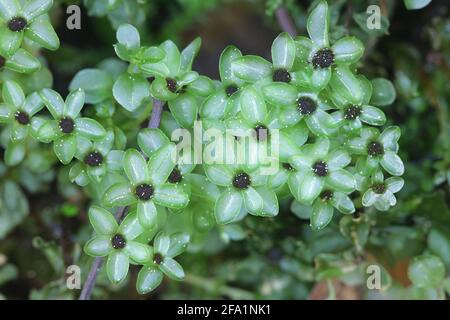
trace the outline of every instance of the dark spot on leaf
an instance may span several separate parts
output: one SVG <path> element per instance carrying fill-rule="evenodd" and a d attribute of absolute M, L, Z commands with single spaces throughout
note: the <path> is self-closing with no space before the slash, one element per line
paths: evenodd
<path fill-rule="evenodd" d="M 287 70 L 283 69 L 278 69 L 274 71 L 273 76 L 272 78 L 274 82 L 282 82 L 289 83 L 291 80 L 291 76 L 289 72 Z"/>
<path fill-rule="evenodd" d="M 332 50 L 328 48 L 324 48 L 317 51 L 312 60 L 312 63 L 315 68 L 327 68 L 331 66 L 334 62 L 334 54 Z"/>
<path fill-rule="evenodd" d="M 15 32 L 19 32 L 26 28 L 27 24 L 27 20 L 25 18 L 21 17 L 13 17 L 8 23 L 8 27 L 11 31 Z"/>
<path fill-rule="evenodd" d="M 103 162 L 103 158 L 102 154 L 96 151 L 94 151 L 87 154 L 84 160 L 85 164 L 90 165 L 88 166 L 95 167 L 101 165 Z"/>
<path fill-rule="evenodd" d="M 327 175 L 328 173 L 328 168 L 327 164 L 323 161 L 317 161 L 312 167 L 314 174 L 316 174 L 318 176 L 323 177 Z"/>
<path fill-rule="evenodd" d="M 298 109 L 302 115 L 310 115 L 317 109 L 317 105 L 315 101 L 312 99 L 308 97 L 300 97 L 297 102 L 298 104 Z"/>
<path fill-rule="evenodd" d="M 63 133 L 68 134 L 73 132 L 74 128 L 74 121 L 70 118 L 64 118 L 60 120 L 59 125 Z"/>
<path fill-rule="evenodd" d="M 143 201 L 144 201 L 150 200 L 154 193 L 154 187 L 148 184 L 142 184 L 138 186 L 137 186 L 135 190 L 135 193 L 138 198 L 139 199 Z"/>
<path fill-rule="evenodd" d="M 22 125 L 26 125 L 30 123 L 30 119 L 28 114 L 27 113 L 22 111 L 19 111 L 15 114 L 15 118 L 18 123 Z"/>
<path fill-rule="evenodd" d="M 371 141 L 367 146 L 367 151 L 370 156 L 378 156 L 383 154 L 384 153 L 384 149 L 381 143 L 380 143 L 376 141 Z"/>
<path fill-rule="evenodd" d="M 386 185 L 383 183 L 377 183 L 373 185 L 371 186 L 373 187 L 371 187 L 373 191 L 377 194 L 384 194 L 386 190 Z"/>
<path fill-rule="evenodd" d="M 228 86 L 227 86 L 226 90 L 225 90 L 228 97 L 232 96 L 235 93 L 240 89 L 235 85 L 233 84 Z"/>
<path fill-rule="evenodd" d="M 172 92 L 175 93 L 177 92 L 177 84 L 176 80 L 171 78 L 167 78 L 166 81 L 167 89 Z"/>
<path fill-rule="evenodd" d="M 344 115 L 345 119 L 350 120 L 355 120 L 361 113 L 361 108 L 357 106 L 351 106 L 346 110 Z"/>
<path fill-rule="evenodd" d="M 115 249 L 122 249 L 126 246 L 126 242 L 123 236 L 119 234 L 115 234 L 111 240 L 112 247 Z"/>
<path fill-rule="evenodd" d="M 158 265 L 159 265 L 164 261 L 164 257 L 159 253 L 155 253 L 153 259 L 154 263 Z"/>
<path fill-rule="evenodd" d="M 234 177 L 232 183 L 235 188 L 240 189 L 244 189 L 248 188 L 249 185 L 250 187 L 251 182 L 250 177 L 247 173 L 243 172 L 241 172 Z"/>
<path fill-rule="evenodd" d="M 327 201 L 332 199 L 333 197 L 333 192 L 330 190 L 327 190 L 323 191 L 320 195 L 320 199 L 324 200 L 322 201 Z"/>

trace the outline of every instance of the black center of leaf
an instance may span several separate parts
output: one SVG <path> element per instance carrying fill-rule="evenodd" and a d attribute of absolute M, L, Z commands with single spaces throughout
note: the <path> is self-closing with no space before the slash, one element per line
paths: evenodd
<path fill-rule="evenodd" d="M 383 154 L 384 153 L 384 149 L 381 143 L 380 143 L 376 141 L 371 141 L 367 146 L 367 151 L 370 156 L 378 156 Z"/>
<path fill-rule="evenodd" d="M 8 27 L 11 31 L 15 32 L 19 32 L 26 28 L 27 24 L 27 20 L 25 18 L 21 17 L 13 17 L 8 23 Z"/>
<path fill-rule="evenodd" d="M 282 167 L 285 169 L 290 171 L 294 169 L 289 163 L 282 163 Z"/>
<path fill-rule="evenodd" d="M 139 200 L 146 201 L 148 200 L 152 197 L 154 193 L 154 187 L 148 184 L 142 184 L 138 186 L 137 186 L 135 190 L 135 193 Z"/>
<path fill-rule="evenodd" d="M 150 84 L 153 83 L 154 79 L 155 81 L 155 77 L 153 76 L 148 77 L 146 78 L 147 80 Z"/>
<path fill-rule="evenodd" d="M 6 57 L 5 59 L 4 57 L 0 55 L 0 68 L 1 68 L 5 65 L 6 61 Z"/>
<path fill-rule="evenodd" d="M 291 76 L 289 72 L 287 70 L 283 69 L 278 69 L 274 71 L 273 76 L 272 78 L 274 82 L 282 82 L 289 83 L 291 80 Z"/>
<path fill-rule="evenodd" d="M 88 165 L 92 167 L 95 167 L 101 165 L 103 162 L 103 158 L 102 154 L 96 151 L 94 151 L 89 153 L 85 156 L 85 157 L 84 161 L 86 165 Z"/>
<path fill-rule="evenodd" d="M 15 118 L 18 123 L 22 125 L 26 125 L 30 123 L 30 119 L 28 114 L 27 113 L 22 111 L 19 111 L 15 113 Z"/>
<path fill-rule="evenodd" d="M 250 177 L 247 173 L 243 172 L 241 172 L 234 177 L 233 182 L 232 182 L 234 187 L 238 189 L 244 189 L 248 188 L 249 185 L 250 187 L 251 182 Z"/>
<path fill-rule="evenodd" d="M 373 187 L 371 187 L 374 192 L 378 194 L 384 194 L 386 190 L 386 185 L 383 183 L 377 183 L 373 185 L 371 186 Z"/>
<path fill-rule="evenodd" d="M 268 129 L 266 126 L 259 124 L 261 125 L 258 125 L 254 128 L 256 136 L 256 139 L 259 141 L 263 141 L 267 139 L 268 135 Z"/>
<path fill-rule="evenodd" d="M 361 113 L 361 108 L 357 106 L 351 106 L 346 110 L 344 115 L 345 119 L 350 120 L 355 120 Z"/>
<path fill-rule="evenodd" d="M 334 62 L 334 54 L 332 50 L 328 48 L 324 48 L 317 51 L 312 60 L 312 65 L 313 63 L 314 68 L 327 68 L 331 66 Z"/>
<path fill-rule="evenodd" d="M 153 258 L 153 262 L 158 265 L 159 265 L 164 261 L 164 257 L 159 253 L 155 253 Z"/>
<path fill-rule="evenodd" d="M 228 97 L 232 96 L 235 92 L 236 93 L 239 89 L 236 85 L 232 84 L 228 86 L 227 87 L 225 90 Z"/>
<path fill-rule="evenodd" d="M 300 97 L 297 102 L 298 104 L 298 109 L 302 115 L 310 115 L 317 109 L 317 105 L 315 101 L 312 99 L 308 97 Z"/>
<path fill-rule="evenodd" d="M 168 181 L 171 183 L 178 183 L 182 181 L 183 177 L 179 169 L 178 168 L 174 168 L 170 174 L 168 178 Z"/>
<path fill-rule="evenodd" d="M 61 129 L 63 133 L 68 134 L 72 133 L 74 129 L 74 121 L 70 118 L 62 118 L 59 123 L 60 129 Z"/>
<path fill-rule="evenodd" d="M 175 79 L 171 78 L 168 78 L 166 79 L 167 89 L 170 91 L 174 93 L 178 92 L 177 91 L 177 83 Z"/>
<path fill-rule="evenodd" d="M 126 241 L 122 235 L 118 234 L 115 234 L 111 240 L 112 247 L 115 249 L 123 249 L 126 245 Z"/>
<path fill-rule="evenodd" d="M 332 199 L 333 197 L 333 192 L 330 190 L 327 190 L 323 191 L 320 195 L 320 199 L 322 199 L 324 201 L 328 201 Z"/>
<path fill-rule="evenodd" d="M 323 177 L 327 175 L 328 173 L 328 168 L 327 164 L 323 161 L 317 161 L 312 167 L 313 172 L 318 176 Z"/>

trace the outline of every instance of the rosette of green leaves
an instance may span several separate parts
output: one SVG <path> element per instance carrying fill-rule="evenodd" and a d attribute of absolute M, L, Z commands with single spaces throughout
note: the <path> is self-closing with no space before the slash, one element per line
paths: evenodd
<path fill-rule="evenodd" d="M 153 97 L 162 101 L 168 101 L 169 108 L 173 116 L 180 126 L 187 128 L 192 127 L 195 120 L 196 120 L 199 106 L 204 99 L 213 92 L 214 88 L 212 81 L 208 78 L 203 76 L 199 77 L 198 73 L 192 70 L 192 65 L 201 45 L 201 38 L 195 38 L 181 53 L 173 41 L 168 40 L 162 43 L 159 47 L 165 54 L 164 58 L 160 61 L 155 63 L 146 63 L 140 66 L 141 70 L 153 76 L 151 87 L 151 93 Z"/>
<path fill-rule="evenodd" d="M 25 146 L 24 142 L 31 132 L 33 137 L 37 137 L 37 130 L 42 120 L 35 115 L 42 109 L 44 105 L 38 93 L 32 93 L 26 97 L 21 87 L 16 82 L 7 80 L 2 87 L 2 93 L 3 103 L 0 103 L 0 124 L 6 124 L 10 134 L 10 141 L 7 145 L 5 153 L 5 163 L 9 165 L 15 165 L 21 162 L 25 154 Z"/>
<path fill-rule="evenodd" d="M 126 151 L 123 160 L 123 167 L 129 182 L 121 182 L 113 185 L 104 193 L 103 202 L 109 206 L 122 206 L 137 205 L 137 216 L 142 226 L 149 229 L 155 226 L 157 215 L 156 205 L 169 208 L 176 210 L 180 210 L 187 206 L 189 199 L 188 195 L 178 186 L 166 182 L 175 165 L 171 159 L 175 148 L 175 144 L 166 144 L 153 154 L 147 162 L 142 154 L 133 148 Z"/>
<path fill-rule="evenodd" d="M 0 43 L 0 50 L 7 56 L 12 56 L 21 46 L 24 38 L 31 40 L 43 47 L 50 50 L 56 50 L 59 46 L 59 40 L 49 20 L 47 13 L 51 8 L 53 4 L 53 0 L 29 0 L 25 1 L 11 0 L 0 0 L 0 37 L 2 40 Z"/>
<path fill-rule="evenodd" d="M 135 240 L 144 230 L 140 224 L 134 211 L 128 214 L 119 226 L 112 214 L 103 208 L 96 206 L 92 206 L 89 211 L 89 220 L 95 231 L 96 235 L 85 244 L 84 251 L 89 255 L 95 257 L 107 257 L 106 269 L 108 278 L 114 283 L 119 283 L 125 278 L 128 272 L 130 262 L 139 263 L 145 263 L 151 255 L 150 247 L 146 244 L 141 243 Z"/>
<path fill-rule="evenodd" d="M 277 196 L 272 190 L 267 187 L 267 177 L 261 173 L 259 166 L 251 166 L 240 164 L 234 164 L 214 164 L 204 165 L 205 174 L 212 183 L 225 188 L 217 200 L 215 206 L 215 215 L 216 219 L 219 224 L 226 224 L 235 221 L 247 212 L 255 216 L 272 217 L 277 215 L 279 209 Z"/>
<path fill-rule="evenodd" d="M 239 101 L 241 111 L 234 117 L 227 121 L 227 128 L 236 130 L 236 135 L 239 136 L 239 131 L 246 135 L 248 131 L 254 131 L 255 135 L 254 135 L 257 140 L 266 140 L 269 136 L 269 129 L 278 129 L 279 127 L 277 113 L 276 115 L 277 109 L 268 107 L 260 92 L 254 86 L 247 86 L 241 93 Z"/>
<path fill-rule="evenodd" d="M 289 157 L 298 152 L 298 146 L 302 145 L 306 140 L 308 136 L 308 131 L 303 123 L 299 123 L 291 127 L 286 128 L 281 125 L 279 120 L 280 110 L 266 103 L 261 93 L 253 86 L 247 86 L 240 95 L 239 103 L 241 111 L 234 117 L 226 121 L 227 128 L 233 131 L 233 135 L 240 138 L 241 145 L 243 146 L 247 143 L 246 147 L 250 150 L 254 149 L 259 151 L 251 155 L 255 157 L 258 156 L 261 163 L 267 163 L 270 157 L 269 150 L 273 137 L 272 133 L 275 129 L 278 134 L 274 137 L 278 140 L 272 142 L 279 144 L 279 158 L 283 161 L 287 161 Z"/>
<path fill-rule="evenodd" d="M 114 171 L 119 172 L 123 169 L 122 167 L 124 151 L 120 150 L 111 150 L 114 145 L 114 132 L 109 129 L 103 139 L 93 142 L 83 137 L 78 137 L 77 140 L 78 147 L 74 157 L 79 161 L 71 167 L 69 174 L 69 177 L 71 181 L 76 183 L 81 186 L 85 186 L 92 182 L 100 182 L 107 173 Z"/>
<path fill-rule="evenodd" d="M 184 252 L 188 245 L 190 240 L 189 234 L 185 233 L 175 233 L 169 236 L 163 232 L 159 232 L 156 236 L 153 243 L 153 252 L 138 274 L 136 285 L 137 291 L 141 294 L 149 293 L 159 286 L 165 275 L 174 280 L 179 281 L 183 280 L 185 276 L 183 268 L 174 258 Z"/>
<path fill-rule="evenodd" d="M 404 173 L 404 164 L 397 154 L 399 147 L 398 143 L 401 133 L 400 128 L 396 126 L 389 126 L 380 133 L 378 129 L 372 127 L 362 129 L 359 137 L 352 138 L 347 142 L 347 146 L 350 152 L 354 154 L 364 156 L 359 158 L 356 164 L 357 171 L 361 174 L 368 175 L 375 171 L 380 165 L 390 174 L 398 177 Z"/>
<path fill-rule="evenodd" d="M 81 136 L 95 141 L 101 139 L 105 136 L 106 132 L 102 125 L 95 120 L 90 118 L 79 116 L 84 105 L 85 96 L 83 90 L 79 89 L 69 93 L 65 102 L 60 95 L 56 91 L 49 89 L 44 89 L 40 91 L 40 95 L 53 119 L 43 121 L 38 130 L 37 134 L 37 138 L 41 141 L 46 143 L 53 142 L 53 146 L 55 153 L 60 161 L 64 164 L 70 163 L 74 156 L 78 148 L 77 141 L 77 137 Z"/>
<path fill-rule="evenodd" d="M 345 131 L 358 132 L 362 127 L 362 123 L 363 123 L 373 126 L 381 126 L 385 124 L 386 120 L 386 116 L 382 110 L 374 106 L 370 105 L 372 94 L 372 86 L 369 80 L 362 76 L 358 76 L 361 85 L 362 95 L 356 95 L 356 99 L 348 99 L 345 94 L 341 94 L 342 90 L 329 90 L 328 92 L 330 97 L 339 110 L 332 113 L 334 119 L 337 126 L 341 126 Z"/>
<path fill-rule="evenodd" d="M 138 144 L 143 153 L 149 158 L 162 147 L 170 143 L 168 137 L 158 128 L 145 128 L 140 131 L 137 138 Z M 183 189 L 186 194 L 190 195 L 191 190 L 190 185 L 191 185 L 190 180 L 191 181 L 190 175 L 197 165 L 190 160 L 192 160 L 189 153 L 187 161 L 180 160 L 178 164 L 174 166 L 167 179 L 167 182 L 173 184 L 177 185 Z"/>
<path fill-rule="evenodd" d="M 161 48 L 153 46 L 149 47 L 141 46 L 140 36 L 138 31 L 133 25 L 125 24 L 119 27 L 116 34 L 118 43 L 114 45 L 115 51 L 117 55 L 120 59 L 129 63 L 128 72 L 124 73 L 118 77 L 113 86 L 113 94 L 116 101 L 128 111 L 133 112 L 143 104 L 150 96 L 150 86 L 147 77 L 153 74 L 145 74 L 140 67 L 148 63 L 152 64 L 157 62 L 164 58 L 165 53 Z"/>
<path fill-rule="evenodd" d="M 366 207 L 374 206 L 377 210 L 382 211 L 387 211 L 390 207 L 395 205 L 397 201 L 394 194 L 398 192 L 403 188 L 404 182 L 403 178 L 397 177 L 391 177 L 387 179 L 384 179 L 384 176 L 381 170 L 377 170 L 370 178 L 366 178 L 362 185 L 366 190 L 363 195 L 362 200 L 362 204 Z"/>
<path fill-rule="evenodd" d="M 329 136 L 334 134 L 336 130 L 336 123 L 330 114 L 325 111 L 332 108 L 319 94 L 318 92 L 310 91 L 296 90 L 292 88 L 288 90 L 281 91 L 274 95 L 271 94 L 271 85 L 262 88 L 265 99 L 274 105 L 280 106 L 280 113 L 279 117 L 280 125 L 286 127 L 293 126 L 297 124 L 303 119 L 310 131 L 318 136 Z"/>
<path fill-rule="evenodd" d="M 45 106 L 38 93 L 32 93 L 26 97 L 22 89 L 19 84 L 13 81 L 6 81 L 2 87 L 2 93 L 3 103 L 0 104 L 0 123 L 11 125 L 11 141 L 16 142 L 20 142 L 26 138 L 30 132 L 35 134 L 36 124 L 38 121 L 35 115 Z"/>
<path fill-rule="evenodd" d="M 362 57 L 364 50 L 364 46 L 360 40 L 351 36 L 347 36 L 340 39 L 330 46 L 328 33 L 329 25 L 329 12 L 327 2 L 322 0 L 315 7 L 308 16 L 307 23 L 307 27 L 309 38 L 301 36 L 296 38 L 297 50 L 297 55 L 301 61 L 307 62 L 299 72 L 294 76 L 300 83 L 319 90 L 324 88 L 330 80 L 332 73 L 335 73 L 335 66 L 348 65 L 356 63 Z M 336 72 L 337 76 L 341 75 Z"/>
<path fill-rule="evenodd" d="M 291 157 L 290 164 L 297 171 L 295 175 L 290 175 L 288 183 L 292 194 L 297 200 L 304 204 L 309 205 L 325 190 L 337 191 L 347 194 L 355 190 L 356 184 L 354 176 L 344 168 L 350 164 L 351 158 L 349 154 L 341 148 L 332 148 L 328 138 L 320 138 L 313 144 L 308 144 L 301 147 L 299 154 Z"/>
<path fill-rule="evenodd" d="M 215 92 L 208 97 L 201 106 L 200 115 L 203 119 L 223 120 L 236 114 L 240 109 L 239 103 L 240 93 L 245 86 L 245 82 L 234 74 L 232 70 L 232 62 L 243 56 L 240 50 L 234 46 L 227 46 L 220 55 L 219 64 L 220 85 L 216 88 Z"/>
<path fill-rule="evenodd" d="M 305 86 L 303 76 L 303 74 L 300 74 L 299 68 L 303 68 L 304 63 L 300 63 L 298 59 L 296 59 L 296 46 L 295 42 L 289 34 L 285 32 L 279 35 L 274 41 L 271 48 L 272 59 L 273 63 L 272 72 L 269 76 L 270 80 L 270 83 L 263 85 L 263 93 L 266 100 L 276 106 L 284 106 L 290 104 L 291 96 L 297 96 L 299 88 L 308 89 L 315 92 L 319 91 L 318 89 L 309 83 L 311 82 L 315 84 L 318 80 L 314 79 L 310 79 Z"/>
<path fill-rule="evenodd" d="M 332 190 L 330 189 L 324 189 L 314 201 L 312 207 L 306 206 L 295 200 L 291 205 L 291 210 L 295 212 L 303 211 L 302 214 L 308 213 L 310 220 L 311 227 L 315 230 L 320 230 L 326 227 L 331 221 L 333 217 L 335 209 L 344 214 L 351 214 L 355 212 L 355 207 L 351 199 L 346 193 Z"/>

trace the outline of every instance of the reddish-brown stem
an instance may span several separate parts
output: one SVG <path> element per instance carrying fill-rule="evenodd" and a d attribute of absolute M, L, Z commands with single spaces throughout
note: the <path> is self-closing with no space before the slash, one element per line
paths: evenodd
<path fill-rule="evenodd" d="M 289 33 L 292 37 L 296 36 L 297 34 L 296 28 L 294 23 L 288 12 L 285 7 L 281 6 L 276 10 L 276 16 L 279 24 L 282 30 Z"/>

